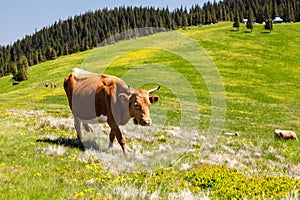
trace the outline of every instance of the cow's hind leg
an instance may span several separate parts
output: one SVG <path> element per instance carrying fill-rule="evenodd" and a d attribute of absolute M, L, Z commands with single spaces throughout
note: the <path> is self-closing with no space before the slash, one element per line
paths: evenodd
<path fill-rule="evenodd" d="M 77 135 L 77 137 L 81 142 L 82 140 L 82 123 L 78 118 L 74 117 L 74 123 Z"/>
<path fill-rule="evenodd" d="M 77 135 L 77 139 L 79 142 L 78 147 L 82 150 L 84 150 L 84 144 L 82 142 L 82 122 L 78 119 L 75 117 L 74 118 L 74 123 Z"/>

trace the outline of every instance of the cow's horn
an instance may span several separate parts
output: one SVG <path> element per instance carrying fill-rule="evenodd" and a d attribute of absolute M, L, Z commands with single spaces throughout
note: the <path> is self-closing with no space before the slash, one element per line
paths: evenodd
<path fill-rule="evenodd" d="M 160 89 L 160 86 L 157 86 L 159 87 L 149 90 L 148 91 L 149 95 L 150 94 Z"/>

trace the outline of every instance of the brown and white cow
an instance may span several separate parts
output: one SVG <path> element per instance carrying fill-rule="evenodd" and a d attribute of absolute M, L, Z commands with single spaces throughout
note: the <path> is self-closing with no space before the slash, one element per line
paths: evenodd
<path fill-rule="evenodd" d="M 109 147 L 112 147 L 114 139 L 116 137 L 125 155 L 126 151 L 126 141 L 119 128 L 120 125 L 124 125 L 128 122 L 130 118 L 133 118 L 135 124 L 139 124 L 143 126 L 147 126 L 151 125 L 151 119 L 149 113 L 150 105 L 158 101 L 160 97 L 156 96 L 150 96 L 148 95 L 158 90 L 160 86 L 154 89 L 148 91 L 144 90 L 134 90 L 122 80 L 116 77 L 103 74 L 81 73 L 83 71 L 75 72 L 69 74 L 64 80 L 64 88 L 68 99 L 69 105 L 74 117 L 74 123 L 78 139 L 82 141 L 82 125 L 88 132 L 92 130 L 88 123 L 102 123 L 107 122 L 111 129 L 109 137 L 110 139 Z"/>
<path fill-rule="evenodd" d="M 274 130 L 274 137 L 276 138 L 291 139 L 298 140 L 298 139 L 295 132 L 287 130 Z"/>

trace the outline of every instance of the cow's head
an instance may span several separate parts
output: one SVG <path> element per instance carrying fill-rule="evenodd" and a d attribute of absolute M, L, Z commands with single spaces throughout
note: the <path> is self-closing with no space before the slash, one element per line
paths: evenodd
<path fill-rule="evenodd" d="M 281 130 L 274 130 L 274 137 L 281 138 L 283 138 L 283 134 Z"/>
<path fill-rule="evenodd" d="M 146 90 L 130 90 L 130 86 L 128 89 L 130 91 L 130 95 L 123 93 L 119 94 L 119 98 L 124 102 L 125 101 L 129 103 L 129 109 L 130 117 L 134 118 L 134 122 L 135 124 L 139 124 L 143 126 L 147 126 L 151 125 L 151 120 L 149 112 L 150 108 L 150 105 L 153 104 L 159 100 L 159 96 L 149 96 L 149 93 L 150 94 L 158 90 L 159 90 L 160 86 L 158 86 L 158 87 L 148 91 Z"/>

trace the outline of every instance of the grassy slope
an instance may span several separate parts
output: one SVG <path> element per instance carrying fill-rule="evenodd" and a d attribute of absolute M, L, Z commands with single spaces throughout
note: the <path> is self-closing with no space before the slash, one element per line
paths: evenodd
<path fill-rule="evenodd" d="M 288 129 L 297 132 L 300 130 L 299 113 L 300 106 L 299 101 L 300 97 L 297 86 L 300 82 L 299 72 L 300 74 L 299 53 L 300 44 L 299 37 L 299 24 L 282 24 L 274 26 L 275 31 L 271 33 L 265 31 L 263 25 L 256 25 L 252 34 L 244 27 L 238 32 L 225 23 L 217 26 L 206 26 L 203 31 L 191 30 L 186 33 L 198 41 L 209 53 L 220 71 L 225 85 L 227 98 L 227 113 L 225 130 L 232 132 L 237 131 L 243 134 L 246 138 L 251 138 L 253 142 L 267 148 L 274 145 L 283 148 L 282 144 L 277 143 L 270 139 L 273 129 Z M 300 159 L 297 153 L 299 150 L 299 143 L 290 143 L 287 162 L 292 162 L 299 163 Z M 261 145 L 261 137 L 265 141 Z"/>
<path fill-rule="evenodd" d="M 63 57 L 34 66 L 30 68 L 30 79 L 16 86 L 12 86 L 11 77 L 0 78 L 0 101 L 1 121 L 0 140 L 1 144 L 0 153 L 0 196 L 6 199 L 31 198 L 29 199 L 45 197 L 49 199 L 67 197 L 72 196 L 78 198 L 85 196 L 91 198 L 95 195 L 99 198 L 112 195 L 125 195 L 115 190 L 125 184 L 128 188 L 140 187 L 150 193 L 158 190 L 160 183 L 162 195 L 188 188 L 194 192 L 209 188 L 213 191 L 211 195 L 231 195 L 236 198 L 240 195 L 255 195 L 249 190 L 257 190 L 258 195 L 271 195 L 275 192 L 289 191 L 293 186 L 293 181 L 289 179 L 283 185 L 284 179 L 247 179 L 233 171 L 221 168 L 207 168 L 184 171 L 179 171 L 175 168 L 158 171 L 151 174 L 136 174 L 133 181 L 130 174 L 124 175 L 112 174 L 102 169 L 97 160 L 92 159 L 83 163 L 78 157 L 80 150 L 68 147 L 67 153 L 60 156 L 55 153 L 51 156 L 44 153 L 45 149 L 49 148 L 49 144 L 35 142 L 48 134 L 66 137 L 74 137 L 74 132 L 61 129 L 56 130 L 49 127 L 39 127 L 39 117 L 51 115 L 58 117 L 71 116 L 62 86 L 62 81 L 65 75 L 74 67 L 80 67 L 85 58 L 89 55 L 89 51 Z M 249 33 L 243 28 L 238 32 L 232 30 L 230 23 L 221 23 L 213 26 L 194 27 L 180 32 L 193 38 L 207 50 L 220 72 L 225 86 L 227 99 L 227 113 L 224 131 L 232 132 L 239 131 L 242 136 L 242 140 L 223 137 L 219 137 L 219 143 L 215 151 L 223 151 L 222 146 L 226 145 L 238 153 L 248 144 L 247 148 L 252 147 L 258 149 L 262 156 L 254 162 L 261 169 L 270 170 L 265 165 L 279 159 L 275 156 L 280 156 L 280 162 L 298 164 L 299 143 L 291 141 L 286 142 L 276 141 L 272 138 L 272 130 L 276 128 L 284 128 L 299 131 L 299 95 L 297 86 L 300 82 L 299 73 L 299 51 L 300 47 L 299 34 L 300 24 L 275 25 L 275 31 L 270 34 L 264 32 L 262 25 L 255 25 L 253 33 Z M 142 49 L 125 54 L 119 58 L 114 58 L 114 62 L 107 61 L 110 65 L 109 73 L 119 75 L 124 66 L 138 66 L 142 64 L 155 62 L 175 67 L 179 66 L 189 67 L 188 63 L 178 57 L 161 50 Z M 185 76 L 197 91 L 201 112 L 204 116 L 200 124 L 200 129 L 206 129 L 210 119 L 209 115 L 211 111 L 208 92 L 201 78 L 194 82 L 190 71 Z M 162 106 L 169 106 L 170 124 L 178 119 L 177 110 L 178 103 L 169 104 L 170 100 L 174 100 L 174 96 L 167 89 L 160 92 Z M 118 49 L 118 45 L 128 46 L 135 41 L 128 41 L 103 48 L 101 56 L 106 60 L 111 59 L 104 48 L 113 48 Z M 183 156 L 182 160 L 189 162 L 191 166 L 198 165 L 199 156 L 195 154 L 188 154 Z M 40 116 L 29 117 L 22 115 L 29 110 L 45 110 Z M 43 87 L 45 82 L 56 82 L 59 88 L 53 89 Z M 260 188 L 255 188 L 256 183 L 270 186 L 265 191 Z M 228 193 L 222 185 L 227 183 L 233 184 Z M 202 170 L 210 171 L 206 177 Z M 280 183 L 284 186 L 277 188 L 274 186 Z M 242 185 L 245 181 L 250 184 L 246 187 Z M 238 187 L 246 191 L 237 192 Z M 139 191 L 136 195 L 142 196 L 143 192 Z M 283 173 L 285 169 L 275 168 Z M 229 176 L 220 176 L 223 172 Z M 235 183 L 231 183 L 232 179 L 236 179 Z M 168 179 L 173 180 L 171 184 Z M 196 150 L 199 145 L 195 145 Z"/>
<path fill-rule="evenodd" d="M 245 28 L 238 32 L 234 31 L 227 24 L 223 24 L 216 27 L 204 27 L 205 31 L 195 32 L 191 31 L 187 33 L 197 40 L 209 53 L 220 70 L 225 85 L 228 103 L 228 119 L 227 126 L 229 129 L 249 133 L 267 133 L 274 128 L 285 128 L 295 130 L 299 130 L 299 95 L 297 85 L 300 80 L 298 75 L 300 71 L 299 64 L 299 49 L 300 43 L 296 33 L 299 29 L 299 24 L 275 25 L 275 31 L 270 34 L 264 32 L 262 25 L 256 25 L 253 33 L 247 32 Z M 238 119 L 242 117 L 242 124 Z"/>

